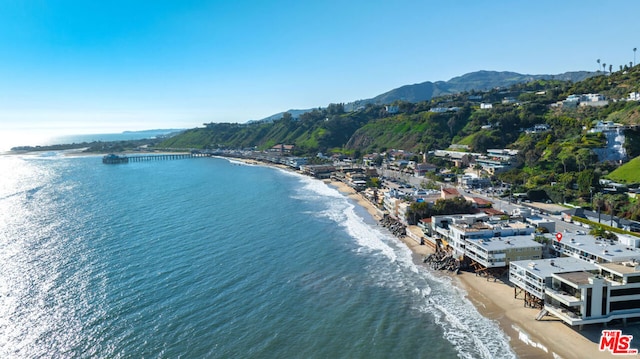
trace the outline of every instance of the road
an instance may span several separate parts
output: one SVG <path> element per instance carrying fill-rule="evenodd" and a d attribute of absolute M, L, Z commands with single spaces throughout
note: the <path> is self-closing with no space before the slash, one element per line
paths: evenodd
<path fill-rule="evenodd" d="M 414 188 L 400 188 L 400 183 L 385 181 L 385 185 L 390 188 L 393 188 L 408 194 L 412 193 L 416 189 L 422 188 L 422 185 L 427 182 L 435 183 L 438 186 L 451 186 L 451 184 L 432 181 L 424 178 L 420 178 L 396 171 L 387 169 L 383 169 L 379 172 L 385 177 L 391 179 L 395 179 L 400 182 L 408 184 Z M 511 214 L 515 209 L 522 208 L 530 208 L 508 200 L 505 200 L 498 196 L 495 196 L 489 193 L 478 191 L 471 191 L 460 188 L 457 188 L 461 195 L 471 197 L 479 197 L 494 203 L 492 208 Z M 553 220 L 556 224 L 556 232 L 570 232 L 583 231 L 588 233 L 589 229 L 574 223 L 564 222 L 561 215 L 557 215 L 541 214 L 540 216 L 546 219 Z"/>

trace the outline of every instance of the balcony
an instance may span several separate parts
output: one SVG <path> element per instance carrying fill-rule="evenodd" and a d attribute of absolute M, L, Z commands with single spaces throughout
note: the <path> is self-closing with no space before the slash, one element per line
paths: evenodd
<path fill-rule="evenodd" d="M 544 309 L 548 311 L 551 314 L 562 320 L 564 322 L 572 326 L 582 324 L 584 323 L 584 320 L 577 314 L 564 308 L 553 306 L 547 303 L 545 303 Z"/>
<path fill-rule="evenodd" d="M 489 253 L 489 258 L 498 259 L 505 259 L 506 257 L 506 253 Z"/>
<path fill-rule="evenodd" d="M 561 303 L 568 306 L 578 306 L 583 304 L 582 299 L 572 295 L 570 293 L 560 290 L 555 290 L 551 288 L 545 288 L 545 294 L 551 297 Z"/>

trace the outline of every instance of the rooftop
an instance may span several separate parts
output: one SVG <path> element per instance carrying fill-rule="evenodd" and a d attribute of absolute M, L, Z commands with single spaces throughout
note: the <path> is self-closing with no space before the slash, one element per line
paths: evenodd
<path fill-rule="evenodd" d="M 580 271 L 578 272 L 574 272 L 562 273 L 556 274 L 556 276 L 566 281 L 566 282 L 573 283 L 579 286 L 584 285 L 590 284 L 589 279 L 595 275 L 584 271 Z"/>
<path fill-rule="evenodd" d="M 531 228 L 531 226 L 526 223 L 521 222 L 517 221 L 503 221 L 501 220 L 496 223 L 484 222 L 476 222 L 472 224 L 462 223 L 454 223 L 450 225 L 459 229 L 464 232 L 484 231 L 487 230 L 499 231 L 503 229 L 522 229 Z"/>
<path fill-rule="evenodd" d="M 597 265 L 604 269 L 621 275 L 630 274 L 640 274 L 640 263 L 636 262 L 635 263 L 629 262 L 614 262 L 612 263 L 604 263 Z"/>
<path fill-rule="evenodd" d="M 561 257 L 549 259 L 531 260 L 512 261 L 511 264 L 522 268 L 540 278 L 544 278 L 551 277 L 552 274 L 557 273 L 561 273 L 598 270 L 597 269 L 596 265 L 573 257 Z"/>
<path fill-rule="evenodd" d="M 538 247 L 542 248 L 544 246 L 537 242 L 533 241 L 531 236 L 522 235 L 518 236 L 508 236 L 496 238 L 468 239 L 467 241 L 474 243 L 480 247 L 485 249 L 488 251 L 511 250 L 517 248 L 531 248 Z"/>
<path fill-rule="evenodd" d="M 555 246 L 562 246 L 575 249 L 585 253 L 599 257 L 604 258 L 609 262 L 616 262 L 625 261 L 634 258 L 640 259 L 640 249 L 629 246 L 616 241 L 598 238 L 587 234 L 580 234 L 572 232 L 562 232 L 562 239 L 559 245 L 556 237 L 546 233 L 545 236 L 552 239 Z"/>

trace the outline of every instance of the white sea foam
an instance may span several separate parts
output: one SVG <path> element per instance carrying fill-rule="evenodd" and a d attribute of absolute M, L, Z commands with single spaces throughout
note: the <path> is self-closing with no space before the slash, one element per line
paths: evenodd
<path fill-rule="evenodd" d="M 311 179 L 307 179 L 304 183 L 303 190 L 307 197 L 313 197 L 324 202 L 328 206 L 325 210 L 319 213 L 319 215 L 329 218 L 344 228 L 349 235 L 354 238 L 359 246 L 381 254 L 387 258 L 392 262 L 398 259 L 396 251 L 386 244 L 383 238 L 390 236 L 380 230 L 365 223 L 364 219 L 356 214 L 355 205 L 351 202 L 335 188 L 329 186 L 323 182 Z"/>
<path fill-rule="evenodd" d="M 241 161 L 226 157 L 213 156 L 213 157 L 222 159 L 226 160 L 230 163 L 235 165 L 250 166 L 255 166 L 252 164 L 247 162 Z"/>
<path fill-rule="evenodd" d="M 321 201 L 322 197 L 328 206 L 321 214 L 344 227 L 360 248 L 359 252 L 368 255 L 380 255 L 386 259 L 368 269 L 376 284 L 395 289 L 404 294 L 409 293 L 416 310 L 433 315 L 435 322 L 444 330 L 444 337 L 455 346 L 462 358 L 516 358 L 515 354 L 511 351 L 507 335 L 501 331 L 497 323 L 482 316 L 467 298 L 465 292 L 452 284 L 451 280 L 447 277 L 435 275 L 424 267 L 417 266 L 413 261 L 411 251 L 384 229 L 367 225 L 363 218 L 358 216 L 352 203 L 335 189 L 320 181 L 308 179 L 303 183 L 307 199 L 314 198 Z"/>
<path fill-rule="evenodd" d="M 516 325 L 515 324 L 511 327 L 518 332 L 518 336 L 519 340 L 532 347 L 542 349 L 545 353 L 549 352 L 547 347 L 542 344 L 535 341 L 531 339 L 529 335 L 522 329 Z"/>

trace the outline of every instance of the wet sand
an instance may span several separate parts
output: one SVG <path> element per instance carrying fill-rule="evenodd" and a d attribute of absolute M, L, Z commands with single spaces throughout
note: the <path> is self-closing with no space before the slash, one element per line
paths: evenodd
<path fill-rule="evenodd" d="M 523 294 L 519 294 L 515 299 L 513 286 L 501 281 L 494 281 L 470 272 L 462 272 L 458 275 L 450 274 L 458 285 L 465 289 L 468 298 L 483 316 L 496 321 L 504 332 L 510 337 L 510 345 L 519 358 L 531 359 L 544 358 L 557 358 L 572 359 L 626 357 L 624 356 L 615 356 L 608 352 L 600 352 L 598 346 L 601 330 L 606 328 L 598 326 L 586 326 L 582 331 L 569 327 L 554 317 L 548 316 L 539 321 L 534 320 L 540 310 L 524 307 Z M 380 219 L 380 213 L 371 202 L 344 183 L 336 181 L 325 181 L 366 209 L 375 219 Z M 420 244 L 415 240 L 407 236 L 399 239 L 409 247 L 414 254 L 414 260 L 421 264 L 422 257 L 433 252 L 429 246 Z"/>
<path fill-rule="evenodd" d="M 443 271 L 441 275 L 450 275 L 458 285 L 466 291 L 467 297 L 483 316 L 496 321 L 504 332 L 509 336 L 512 349 L 519 358 L 527 359 L 550 358 L 558 359 L 613 358 L 628 358 L 637 356 L 614 355 L 609 352 L 601 352 L 598 347 L 601 331 L 607 328 L 600 326 L 587 326 L 581 331 L 566 325 L 554 317 L 548 316 L 539 321 L 534 320 L 540 310 L 524 307 L 523 294 L 519 294 L 518 298 L 514 298 L 514 288 L 506 282 L 489 280 L 472 272 L 461 272 L 458 276 Z M 324 182 L 331 186 L 363 207 L 375 220 L 380 220 L 382 215 L 375 205 L 346 184 L 338 181 L 325 180 Z M 414 260 L 417 264 L 422 265 L 422 257 L 434 252 L 428 245 L 421 245 L 414 239 L 407 236 L 399 239 L 412 251 Z M 253 165 L 271 165 L 257 161 L 235 159 Z M 632 348 L 638 348 L 637 339 L 632 342 Z M 420 231 L 415 225 L 407 230 Z M 624 334 L 631 334 L 628 329 L 622 328 Z M 287 170 L 292 169 L 278 165 L 277 167 Z M 636 332 L 634 338 L 640 337 Z"/>

